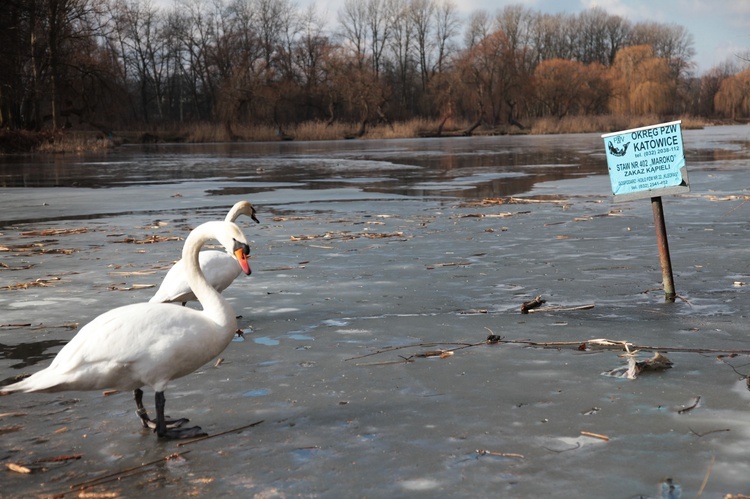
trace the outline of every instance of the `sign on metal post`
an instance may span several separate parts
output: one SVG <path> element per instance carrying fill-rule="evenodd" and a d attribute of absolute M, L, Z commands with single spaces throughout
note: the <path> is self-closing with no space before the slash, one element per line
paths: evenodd
<path fill-rule="evenodd" d="M 680 121 L 666 123 L 601 135 L 604 141 L 613 195 L 617 201 L 625 201 L 690 192 L 685 162 Z"/>
<path fill-rule="evenodd" d="M 681 128 L 681 120 L 601 135 L 604 142 L 612 190 L 615 200 L 622 201 L 651 198 L 660 257 L 665 297 L 666 301 L 673 301 L 676 295 L 674 284 L 661 196 L 683 193 L 690 190 L 684 155 Z"/>

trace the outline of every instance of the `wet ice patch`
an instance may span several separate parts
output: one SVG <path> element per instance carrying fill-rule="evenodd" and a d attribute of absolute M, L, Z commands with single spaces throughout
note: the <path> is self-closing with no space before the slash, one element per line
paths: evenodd
<path fill-rule="evenodd" d="M 746 400 L 750 400 L 750 384 L 747 379 L 741 379 L 736 381 L 732 387 L 732 392 L 738 395 L 741 399 Z"/>
<path fill-rule="evenodd" d="M 269 337 L 260 337 L 256 338 L 252 338 L 255 343 L 264 345 L 269 346 L 274 346 L 279 345 L 279 341 L 275 339 L 273 339 Z"/>
<path fill-rule="evenodd" d="M 329 457 L 333 454 L 331 452 L 324 450 L 317 446 L 313 446 L 311 447 L 301 448 L 295 450 L 291 453 L 294 457 L 299 463 L 305 463 L 309 462 L 315 458 L 322 458 Z"/>
<path fill-rule="evenodd" d="M 256 390 L 251 390 L 246 392 L 242 394 L 242 396 L 251 397 L 257 397 L 266 396 L 270 394 L 270 390 L 266 389 L 254 389 Z"/>
<path fill-rule="evenodd" d="M 51 306 L 56 306 L 59 302 L 56 300 L 35 300 L 33 301 L 17 301 L 8 303 L 7 307 L 11 309 L 39 308 L 43 308 Z M 68 301 L 73 301 L 71 300 L 65 300 Z"/>
<path fill-rule="evenodd" d="M 335 176 L 335 177 L 323 179 L 316 179 L 312 182 L 327 183 L 342 183 L 361 184 L 365 184 L 370 185 L 376 182 L 393 181 L 399 181 L 395 178 L 383 177 L 378 178 L 370 177 L 348 178 L 339 176 Z"/>
<path fill-rule="evenodd" d="M 401 487 L 407 490 L 412 491 L 423 491 L 436 489 L 441 486 L 441 482 L 433 479 L 427 478 L 417 478 L 419 479 L 405 480 L 400 482 Z"/>
<path fill-rule="evenodd" d="M 494 181 L 499 179 L 513 177 L 522 177 L 527 175 L 520 173 L 483 173 L 461 177 L 457 177 L 451 180 L 447 181 L 443 179 L 439 181 L 427 181 L 415 184 L 416 188 L 427 190 L 458 190 L 473 189 L 478 185 Z"/>
<path fill-rule="evenodd" d="M 354 335 L 359 335 L 370 334 L 370 331 L 365 329 L 337 329 L 335 332 L 339 334 Z"/>
<path fill-rule="evenodd" d="M 342 319 L 328 319 L 330 320 L 325 320 L 323 321 L 323 325 L 334 327 L 338 326 L 340 327 L 348 325 L 350 323 L 346 320 Z"/>
<path fill-rule="evenodd" d="M 386 171 L 407 170 L 416 170 L 421 168 L 414 165 L 399 164 L 387 161 L 372 160 L 345 158 L 333 159 L 320 161 L 321 166 L 325 166 L 329 171 L 342 171 L 348 173 L 355 171 L 365 171 L 374 170 L 378 172 Z"/>
<path fill-rule="evenodd" d="M 295 312 L 299 311 L 299 308 L 286 307 L 284 308 L 269 309 L 267 313 L 272 314 L 281 314 Z"/>
<path fill-rule="evenodd" d="M 292 334 L 287 335 L 291 339 L 296 340 L 300 340 L 304 341 L 309 340 L 314 340 L 314 338 L 310 336 L 302 334 L 296 333 Z"/>

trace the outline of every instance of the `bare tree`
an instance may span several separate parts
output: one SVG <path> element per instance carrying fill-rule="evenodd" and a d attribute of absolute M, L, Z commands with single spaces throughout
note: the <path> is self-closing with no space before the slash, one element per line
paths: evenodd
<path fill-rule="evenodd" d="M 479 43 L 492 33 L 492 20 L 487 11 L 483 10 L 472 11 L 469 17 L 464 35 L 464 48 L 467 50 L 471 50 Z"/>
<path fill-rule="evenodd" d="M 602 64 L 608 64 L 610 55 L 608 23 L 609 17 L 605 10 L 600 7 L 593 7 L 580 13 L 578 20 L 579 40 L 579 47 L 577 59 L 585 64 L 593 62 L 598 62 Z"/>
<path fill-rule="evenodd" d="M 451 0 L 443 0 L 436 6 L 435 17 L 436 57 L 436 61 L 433 72 L 442 73 L 446 64 L 455 50 L 453 43 L 460 30 L 461 24 L 461 20 L 458 13 L 456 4 Z"/>
<path fill-rule="evenodd" d="M 677 79 L 685 76 L 693 68 L 692 59 L 695 55 L 694 38 L 684 27 L 673 24 L 667 25 L 654 22 L 646 22 L 634 25 L 630 39 L 632 45 L 650 45 L 653 49 L 655 56 L 663 58 L 667 61 L 673 78 Z"/>
<path fill-rule="evenodd" d="M 426 90 L 431 74 L 433 44 L 432 43 L 432 30 L 434 29 L 432 20 L 435 10 L 435 5 L 434 0 L 411 0 L 409 13 L 409 17 L 414 29 L 415 37 L 415 47 L 417 51 L 417 58 L 421 81 L 422 91 Z"/>
<path fill-rule="evenodd" d="M 299 73 L 302 85 L 310 89 L 325 82 L 325 76 L 323 64 L 331 48 L 331 41 L 324 31 L 325 20 L 319 15 L 314 5 L 310 5 L 300 16 L 300 34 L 298 42 L 294 46 L 294 63 Z"/>
<path fill-rule="evenodd" d="M 66 59 L 70 54 L 75 53 L 77 41 L 92 39 L 102 31 L 99 22 L 103 14 L 103 10 L 101 2 L 94 0 L 46 0 L 44 6 L 46 10 L 46 40 L 48 61 L 50 70 L 49 74 L 50 96 L 52 128 L 57 129 L 60 106 L 60 101 L 63 97 L 59 91 L 59 86 L 66 70 Z"/>
<path fill-rule="evenodd" d="M 509 50 L 514 53 L 523 57 L 517 61 L 524 65 L 524 70 L 533 71 L 535 59 L 533 40 L 534 24 L 537 18 L 530 9 L 524 7 L 520 4 L 505 6 L 495 18 L 495 25 L 496 29 L 504 33 L 507 40 Z"/>
<path fill-rule="evenodd" d="M 338 20 L 340 31 L 340 36 L 353 52 L 359 65 L 362 66 L 367 56 L 368 34 L 367 9 L 367 5 L 364 0 L 345 0 L 344 5 L 338 13 Z"/>
<path fill-rule="evenodd" d="M 539 13 L 532 24 L 531 43 L 535 48 L 537 58 L 536 63 L 547 60 L 556 59 L 572 59 L 571 40 L 573 39 L 568 35 L 568 30 L 572 22 L 572 16 L 569 14 L 545 14 Z"/>
<path fill-rule="evenodd" d="M 393 0 L 393 21 L 388 45 L 390 58 L 394 68 L 394 83 L 398 106 L 404 111 L 413 112 L 413 89 L 414 85 L 413 78 L 416 66 L 413 55 L 415 52 L 414 47 L 415 29 L 408 16 L 409 8 L 408 0 Z"/>
<path fill-rule="evenodd" d="M 470 50 L 465 51 L 457 61 L 457 76 L 462 86 L 461 97 L 457 103 L 457 108 L 472 117 L 473 125 L 465 132 L 469 134 L 484 121 L 494 125 L 498 123 L 502 108 L 503 100 L 503 79 L 502 74 L 505 70 L 510 51 L 508 39 L 502 31 L 496 31 L 480 41 Z M 471 107 L 465 109 L 466 104 Z"/>
<path fill-rule="evenodd" d="M 393 10 L 396 4 L 391 0 L 368 0 L 367 7 L 367 23 L 369 30 L 369 40 L 371 57 L 373 70 L 376 76 L 380 75 L 383 53 L 389 41 L 393 27 Z"/>
<path fill-rule="evenodd" d="M 150 0 L 117 0 L 114 6 L 114 32 L 117 33 L 123 63 L 135 77 L 139 90 L 141 116 L 148 123 L 151 118 L 150 109 L 155 109 L 156 118 L 163 119 L 164 84 L 167 78 L 167 70 L 165 52 L 165 40 L 163 36 L 164 19 L 158 8 L 153 5 Z"/>
<path fill-rule="evenodd" d="M 35 82 L 33 78 L 35 73 L 28 68 L 36 66 L 31 63 L 31 46 L 28 42 L 31 38 L 31 31 L 33 24 L 33 15 L 36 7 L 33 2 L 26 3 L 21 0 L 9 0 L 0 11 L 0 127 L 16 130 L 25 125 L 23 117 L 24 108 L 28 108 L 26 104 L 36 99 L 34 90 Z"/>
<path fill-rule="evenodd" d="M 632 28 L 629 22 L 619 16 L 609 16 L 606 20 L 606 24 L 605 31 L 607 39 L 607 46 L 608 52 L 606 60 L 598 61 L 608 67 L 611 66 L 614 62 L 617 53 L 620 49 L 625 47 L 628 42 Z"/>
<path fill-rule="evenodd" d="M 298 72 L 304 100 L 304 113 L 298 113 L 297 119 L 314 119 L 325 117 L 328 123 L 332 124 L 336 118 L 337 106 L 340 100 L 340 96 L 331 86 L 332 74 L 331 62 L 335 57 L 336 48 L 329 36 L 325 32 L 325 21 L 318 13 L 314 5 L 310 5 L 300 16 L 300 36 L 294 47 L 294 62 Z"/>
<path fill-rule="evenodd" d="M 536 18 L 531 10 L 519 5 L 506 6 L 496 17 L 495 24 L 499 31 L 503 33 L 508 46 L 504 52 L 503 69 L 501 73 L 500 87 L 502 88 L 501 96 L 506 106 L 507 122 L 511 124 L 520 125 L 518 119 L 522 113 L 522 109 L 530 105 L 533 98 L 533 91 L 529 84 L 537 61 L 536 50 L 532 43 L 534 30 L 533 24 Z"/>

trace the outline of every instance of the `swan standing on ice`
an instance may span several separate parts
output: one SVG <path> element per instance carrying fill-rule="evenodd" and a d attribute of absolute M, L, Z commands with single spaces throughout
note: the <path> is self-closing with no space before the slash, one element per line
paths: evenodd
<path fill-rule="evenodd" d="M 202 251 L 199 256 L 200 267 L 210 284 L 220 293 L 225 289 L 241 274 L 242 270 L 230 252 L 214 251 Z M 195 301 L 196 297 L 185 279 L 184 265 L 181 259 L 169 270 L 156 293 L 148 302 L 155 303 L 181 302 L 183 306 L 189 301 Z M 241 215 L 250 216 L 256 223 L 260 223 L 255 214 L 255 208 L 247 201 L 241 201 L 236 203 L 228 213 L 225 219 L 226 222 L 233 222 Z"/>
<path fill-rule="evenodd" d="M 138 414 L 144 427 L 155 429 L 160 438 L 188 438 L 204 435 L 200 427 L 178 428 L 188 420 L 166 421 L 164 415 L 165 401 L 164 392 L 170 381 L 191 373 L 220 354 L 231 341 L 237 329 L 237 322 L 231 306 L 207 281 L 198 264 L 200 248 L 209 240 L 216 239 L 233 254 L 246 274 L 251 274 L 247 258 L 250 249 L 241 230 L 232 222 L 213 221 L 205 223 L 194 229 L 186 239 L 182 254 L 187 280 L 202 306 L 200 310 L 159 303 L 141 303 L 115 308 L 97 317 L 81 329 L 57 355 L 50 366 L 19 382 L 0 388 L 1 392 L 46 392 L 113 389 L 134 391 Z M 156 420 L 150 420 L 142 403 L 142 386 L 150 386 L 155 390 Z"/>

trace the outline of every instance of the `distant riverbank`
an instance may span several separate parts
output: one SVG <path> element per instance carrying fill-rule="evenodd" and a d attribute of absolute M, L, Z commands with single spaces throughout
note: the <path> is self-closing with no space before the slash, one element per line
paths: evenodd
<path fill-rule="evenodd" d="M 148 130 L 121 130 L 106 133 L 83 126 L 57 131 L 0 131 L 0 154 L 49 153 L 77 153 L 106 149 L 127 143 L 182 143 L 304 141 L 357 139 L 382 139 L 527 134 L 531 135 L 609 132 L 644 126 L 675 119 L 682 120 L 682 129 L 699 129 L 709 125 L 724 124 L 691 117 L 664 118 L 656 116 L 644 116 L 632 117 L 607 115 L 603 116 L 573 116 L 561 118 L 541 118 L 527 124 L 518 122 L 491 127 L 482 124 L 458 123 L 449 119 L 437 120 L 413 120 L 405 122 L 351 123 L 337 123 L 309 122 L 283 128 L 267 125 L 224 125 L 212 123 L 175 124 L 150 126 Z"/>

